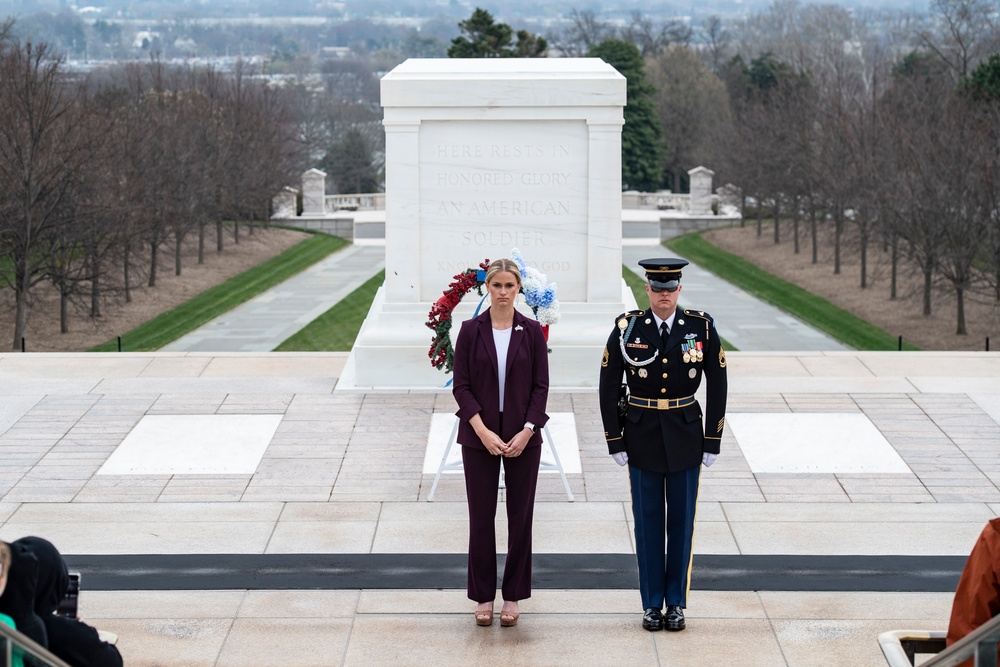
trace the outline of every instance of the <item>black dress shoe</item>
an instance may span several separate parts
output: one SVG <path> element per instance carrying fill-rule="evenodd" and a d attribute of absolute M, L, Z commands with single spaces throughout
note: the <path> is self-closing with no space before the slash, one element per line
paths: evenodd
<path fill-rule="evenodd" d="M 663 627 L 663 615 L 660 609 L 649 608 L 644 611 L 642 624 L 643 628 L 649 631 L 660 631 Z"/>
<path fill-rule="evenodd" d="M 679 631 L 685 629 L 685 622 L 683 608 L 677 605 L 668 605 L 664 621 L 666 629 L 672 631 Z"/>

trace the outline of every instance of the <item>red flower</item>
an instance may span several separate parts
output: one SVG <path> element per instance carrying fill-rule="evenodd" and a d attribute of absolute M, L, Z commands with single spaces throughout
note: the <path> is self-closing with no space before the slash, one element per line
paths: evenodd
<path fill-rule="evenodd" d="M 434 331 L 435 335 L 428 351 L 428 356 L 433 366 L 439 369 L 444 368 L 446 373 L 452 371 L 454 351 L 450 339 L 450 331 L 452 323 L 452 312 L 466 294 L 474 289 L 481 291 L 482 282 L 478 278 L 478 270 L 471 268 L 455 276 L 448 288 L 431 307 L 425 325 Z M 490 263 L 487 259 L 478 266 L 485 271 Z"/>

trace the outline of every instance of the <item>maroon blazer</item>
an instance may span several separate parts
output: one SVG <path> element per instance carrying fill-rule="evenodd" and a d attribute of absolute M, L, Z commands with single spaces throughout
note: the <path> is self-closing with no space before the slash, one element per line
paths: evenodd
<path fill-rule="evenodd" d="M 538 322 L 515 311 L 506 364 L 503 428 L 500 432 L 498 362 L 489 309 L 477 317 L 463 322 L 454 349 L 453 394 L 458 405 L 459 424 L 457 442 L 466 447 L 486 448 L 468 421 L 478 412 L 485 426 L 500 436 L 506 443 L 529 421 L 536 425 L 538 431 L 529 439 L 528 447 L 540 447 L 542 440 L 540 431 L 549 419 L 546 410 L 549 381 L 547 347 L 543 332 Z"/>

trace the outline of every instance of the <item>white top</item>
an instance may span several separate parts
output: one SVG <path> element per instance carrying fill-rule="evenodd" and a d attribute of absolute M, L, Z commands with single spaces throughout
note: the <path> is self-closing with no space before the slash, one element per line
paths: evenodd
<path fill-rule="evenodd" d="M 664 321 L 666 321 L 668 330 L 672 330 L 673 326 L 676 316 L 676 308 L 671 315 L 665 320 L 660 319 L 652 310 L 648 311 L 653 315 L 653 317 L 657 326 L 658 331 L 662 331 L 661 326 Z"/>
<path fill-rule="evenodd" d="M 493 328 L 493 337 L 497 353 L 499 392 L 499 411 L 503 413 L 504 403 L 505 375 L 507 355 L 513 327 L 501 330 Z"/>

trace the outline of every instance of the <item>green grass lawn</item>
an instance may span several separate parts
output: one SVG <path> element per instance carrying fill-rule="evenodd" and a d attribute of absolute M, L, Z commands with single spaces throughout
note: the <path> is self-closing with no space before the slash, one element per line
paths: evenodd
<path fill-rule="evenodd" d="M 263 292 L 281 283 L 349 244 L 345 239 L 324 234 L 315 234 L 309 238 L 301 241 L 274 258 L 241 273 L 122 335 L 122 351 L 146 351 L 157 350 Z M 117 338 L 100 345 L 89 351 L 114 351 L 118 349 Z"/>
<path fill-rule="evenodd" d="M 122 351 L 146 351 L 158 349 L 289 278 L 349 244 L 344 239 L 317 233 L 268 261 L 246 271 L 122 335 Z M 895 350 L 899 346 L 897 338 L 837 307 L 827 301 L 764 271 L 740 258 L 714 246 L 696 234 L 670 239 L 665 245 L 711 272 L 859 350 Z M 275 351 L 327 351 L 350 350 L 379 287 L 384 281 L 384 271 L 368 281 L 302 330 L 282 343 Z M 640 308 L 649 307 L 642 278 L 623 266 L 622 274 L 633 293 Z M 90 351 L 117 351 L 117 340 L 113 339 Z M 723 339 L 723 345 L 729 350 L 737 349 Z M 904 343 L 904 349 L 919 349 Z"/>
<path fill-rule="evenodd" d="M 698 265 L 746 291 L 825 332 L 840 341 L 858 350 L 898 350 L 898 338 L 840 308 L 820 297 L 763 270 L 737 256 L 716 247 L 697 234 L 690 234 L 665 241 L 665 245 Z M 904 343 L 903 350 L 913 350 L 920 349 Z"/>
<path fill-rule="evenodd" d="M 274 351 L 349 351 L 353 345 L 377 291 L 386 278 L 384 269 L 304 328 L 280 344 Z"/>

